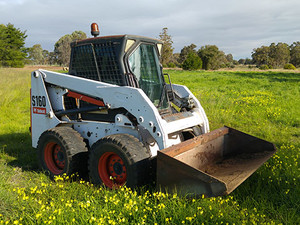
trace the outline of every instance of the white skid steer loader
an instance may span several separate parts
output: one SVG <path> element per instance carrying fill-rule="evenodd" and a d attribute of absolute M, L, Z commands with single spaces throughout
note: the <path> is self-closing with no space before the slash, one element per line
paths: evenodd
<path fill-rule="evenodd" d="M 276 150 L 273 144 L 228 127 L 209 132 L 209 124 L 205 113 L 198 100 L 185 86 L 174 84 L 166 83 L 159 59 L 162 47 L 162 41 L 144 37 L 129 35 L 102 37 L 96 37 L 99 32 L 97 24 L 92 24 L 93 38 L 72 42 L 71 47 L 71 57 L 68 75 L 44 70 L 33 71 L 31 77 L 31 120 L 32 146 L 37 149 L 40 166 L 52 176 L 73 173 L 88 168 L 89 177 L 94 184 L 103 184 L 110 188 L 126 185 L 132 187 L 143 185 L 155 178 L 157 187 L 171 192 L 175 190 L 181 194 L 216 196 L 227 194 L 232 191 L 271 157 Z"/>

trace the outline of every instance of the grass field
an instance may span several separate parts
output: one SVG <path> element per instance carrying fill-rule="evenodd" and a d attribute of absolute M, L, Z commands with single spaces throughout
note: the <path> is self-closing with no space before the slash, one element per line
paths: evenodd
<path fill-rule="evenodd" d="M 151 190 L 143 189 L 133 191 L 125 187 L 118 190 L 108 190 L 102 187 L 95 187 L 87 181 L 65 177 L 58 177 L 55 182 L 38 170 L 35 150 L 31 146 L 30 134 L 28 129 L 30 125 L 30 107 L 29 94 L 31 69 L 0 69 L 0 224 L 145 224 L 300 224 L 300 171 L 299 167 L 300 145 L 300 73 L 272 72 L 235 72 L 223 71 L 208 72 L 202 71 L 192 72 L 167 70 L 171 76 L 172 82 L 186 85 L 196 96 L 204 107 L 210 122 L 211 130 L 226 125 L 274 143 L 278 150 L 275 156 L 264 165 L 229 196 L 205 199 L 188 199 Z"/>

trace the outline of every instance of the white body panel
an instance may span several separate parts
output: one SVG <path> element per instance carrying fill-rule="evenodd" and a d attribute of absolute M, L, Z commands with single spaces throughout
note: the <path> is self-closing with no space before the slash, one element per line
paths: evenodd
<path fill-rule="evenodd" d="M 31 74 L 32 79 L 31 80 L 31 120 L 32 142 L 32 146 L 36 148 L 40 136 L 43 132 L 47 130 L 57 126 L 61 121 L 57 119 L 53 112 L 52 106 L 50 102 L 49 98 L 42 75 L 36 71 Z"/>
<path fill-rule="evenodd" d="M 151 143 L 149 147 L 153 156 L 157 155 L 157 151 L 181 142 L 180 135 L 178 135 L 182 130 L 200 125 L 203 133 L 209 132 L 209 128 L 207 118 L 204 111 L 199 102 L 195 97 L 185 86 L 177 85 L 172 85 L 174 92 L 180 96 L 193 98 L 195 105 L 188 117 L 168 122 L 162 118 L 157 109 L 147 96 L 141 89 L 125 86 L 119 86 L 59 73 L 42 70 L 39 70 L 32 73 L 32 96 L 45 96 L 46 104 L 43 110 L 44 114 L 38 114 L 33 111 L 34 107 L 33 102 L 31 111 L 32 119 L 32 143 L 33 147 L 37 146 L 38 139 L 43 132 L 60 124 L 68 124 L 80 133 L 84 138 L 88 140 L 90 146 L 98 140 L 108 135 L 119 133 L 126 133 L 134 136 L 145 142 L 145 138 Z M 105 105 L 111 109 L 124 108 L 137 119 L 138 126 L 134 126 L 130 120 L 125 115 L 119 114 L 115 116 L 115 123 L 111 123 L 92 121 L 72 121 L 65 118 L 60 120 L 55 115 L 55 111 L 64 110 L 63 101 L 63 95 L 69 90 L 74 91 L 85 95 L 103 99 Z M 48 83 L 46 91 L 45 83 Z"/>

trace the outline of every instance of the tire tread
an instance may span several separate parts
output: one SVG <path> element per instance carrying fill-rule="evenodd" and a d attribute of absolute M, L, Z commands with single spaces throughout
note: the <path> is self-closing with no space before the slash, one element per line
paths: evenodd
<path fill-rule="evenodd" d="M 150 167 L 150 160 L 149 162 L 150 155 L 148 151 L 139 140 L 135 137 L 131 135 L 127 134 L 114 134 L 116 135 L 111 135 L 103 138 L 99 140 L 92 146 L 89 159 L 89 171 L 91 180 L 93 183 L 100 184 L 99 179 L 94 177 L 97 176 L 97 172 L 94 167 L 95 165 L 94 161 L 97 157 L 98 152 L 99 148 L 102 144 L 108 144 L 106 143 L 112 144 L 120 148 L 126 157 L 130 164 L 131 168 L 134 172 L 129 175 L 131 176 L 127 181 L 127 186 L 130 187 L 140 186 L 147 183 L 148 181 L 146 178 L 148 174 L 147 174 Z"/>
<path fill-rule="evenodd" d="M 86 144 L 80 134 L 75 130 L 70 127 L 64 126 L 59 126 L 61 127 L 56 127 L 48 130 L 43 133 L 40 137 L 38 143 L 38 155 L 39 159 L 38 160 L 41 168 L 47 170 L 46 166 L 44 165 L 43 158 L 43 146 L 45 142 L 46 142 L 48 138 L 55 138 L 61 142 L 65 149 L 67 157 L 68 163 L 68 168 L 64 169 L 64 173 L 70 175 L 75 172 L 81 171 L 81 164 L 86 164 L 86 162 L 82 162 L 79 157 L 77 157 L 79 153 L 89 152 L 88 151 Z M 50 171 L 50 177 L 54 176 Z"/>

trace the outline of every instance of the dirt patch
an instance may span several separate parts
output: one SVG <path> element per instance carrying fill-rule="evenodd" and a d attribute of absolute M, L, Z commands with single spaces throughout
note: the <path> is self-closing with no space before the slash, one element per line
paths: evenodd
<path fill-rule="evenodd" d="M 248 153 L 240 154 L 236 156 L 228 158 L 222 159 L 224 160 L 214 163 L 216 164 L 212 164 L 206 165 L 203 169 L 206 173 L 210 174 L 214 174 L 218 173 L 219 174 L 223 174 L 225 168 L 231 168 L 237 170 L 246 170 L 253 166 L 254 163 L 255 165 L 257 161 L 261 161 L 261 159 L 269 158 L 270 154 L 270 152 L 269 151 L 265 151 L 263 152 L 254 153 L 250 154 Z"/>
<path fill-rule="evenodd" d="M 267 151 L 262 152 L 247 154 L 242 154 L 225 159 L 221 161 L 206 165 L 205 167 L 200 169 L 202 171 L 212 176 L 225 183 L 228 189 L 229 193 L 237 187 L 241 183 L 245 180 L 253 173 L 266 161 L 273 155 L 273 152 Z"/>

